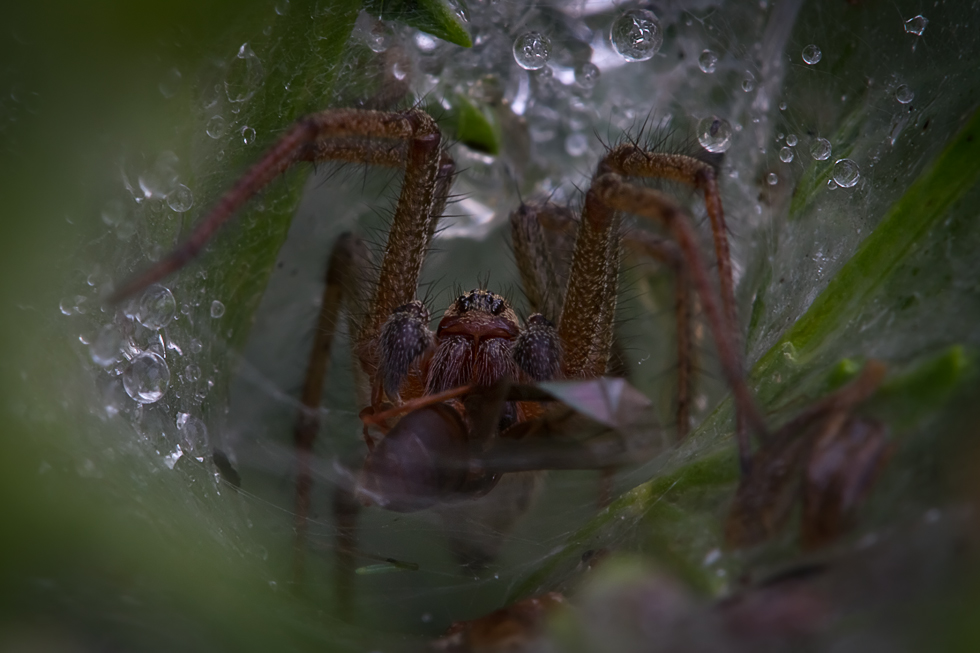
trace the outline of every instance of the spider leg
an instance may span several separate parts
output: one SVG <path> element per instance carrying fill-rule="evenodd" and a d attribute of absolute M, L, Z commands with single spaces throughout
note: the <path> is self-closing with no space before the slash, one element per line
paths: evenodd
<path fill-rule="evenodd" d="M 734 286 L 724 212 L 718 187 L 716 167 L 695 157 L 685 155 L 646 151 L 628 142 L 613 149 L 604 158 L 603 164 L 608 172 L 614 172 L 627 177 L 662 178 L 685 184 L 702 192 L 711 226 L 718 271 L 722 308 L 731 330 L 736 347 L 740 347 L 738 322 L 734 297 Z M 736 432 L 740 440 L 747 438 L 743 414 L 736 412 Z"/>
<path fill-rule="evenodd" d="M 311 464 L 314 444 L 320 425 L 319 406 L 339 313 L 343 305 L 356 304 L 363 284 L 365 269 L 368 265 L 368 255 L 361 240 L 352 234 L 344 233 L 335 242 L 330 255 L 313 345 L 307 367 L 300 399 L 300 407 L 294 430 L 294 445 L 296 449 L 295 542 L 294 577 L 298 583 L 302 577 L 308 516 L 310 511 L 312 484 Z"/>
<path fill-rule="evenodd" d="M 689 185 L 702 192 L 711 225 L 718 270 L 722 305 L 726 318 L 735 330 L 738 323 L 734 298 L 734 287 L 725 219 L 714 166 L 691 156 L 645 151 L 631 144 L 624 144 L 613 149 L 605 156 L 604 163 L 610 171 L 628 177 L 661 178 Z"/>
<path fill-rule="evenodd" d="M 733 393 L 737 410 L 762 439 L 766 439 L 767 430 L 764 419 L 747 386 L 731 323 L 714 297 L 706 266 L 701 257 L 695 233 L 685 212 L 669 197 L 657 191 L 632 185 L 616 173 L 604 173 L 595 178 L 589 193 L 595 193 L 596 201 L 604 203 L 607 211 L 624 211 L 662 223 L 671 231 L 685 258 L 693 284 L 699 296 L 718 351 L 723 373 Z M 751 451 L 748 435 L 742 428 L 737 433 L 741 466 L 744 474 L 748 471 L 751 463 Z"/>
<path fill-rule="evenodd" d="M 609 360 L 613 338 L 613 324 L 617 295 L 620 253 L 619 218 L 617 212 L 604 204 L 594 190 L 590 189 L 586 195 L 558 326 L 558 330 L 564 353 L 563 370 L 565 378 L 590 378 L 603 375 Z"/>
<path fill-rule="evenodd" d="M 511 231 L 514 253 L 521 278 L 523 288 L 533 311 L 540 313 L 553 322 L 559 318 L 562 302 L 562 290 L 551 247 L 546 236 L 546 231 L 541 222 L 553 214 L 564 212 L 562 208 L 550 203 L 536 204 L 523 204 L 510 214 Z"/>
<path fill-rule="evenodd" d="M 429 217 L 434 204 L 435 180 L 440 168 L 440 134 L 433 120 L 422 111 L 388 112 L 347 109 L 333 109 L 305 117 L 288 130 L 221 198 L 211 211 L 202 219 L 183 243 L 146 271 L 130 280 L 113 293 L 109 300 L 114 303 L 134 294 L 174 272 L 196 257 L 217 231 L 245 204 L 274 179 L 299 161 L 338 160 L 406 168 L 405 180 L 396 212 L 396 224 L 399 213 L 412 212 Z M 376 144 L 378 140 L 390 142 L 387 146 Z M 383 295 L 387 297 L 392 293 L 387 288 Z M 408 281 L 418 276 L 408 275 Z"/>

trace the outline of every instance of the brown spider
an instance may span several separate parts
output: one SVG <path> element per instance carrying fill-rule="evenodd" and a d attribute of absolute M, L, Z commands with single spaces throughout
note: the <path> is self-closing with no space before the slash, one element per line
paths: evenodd
<path fill-rule="evenodd" d="M 525 291 L 534 312 L 523 325 L 503 297 L 481 289 L 461 295 L 446 311 L 434 334 L 428 330 L 429 312 L 415 294 L 424 257 L 450 191 L 454 169 L 434 119 L 419 109 L 396 112 L 338 109 L 315 114 L 298 122 L 228 191 L 183 244 L 142 275 L 118 289 L 113 299 L 125 298 L 172 273 L 195 257 L 220 226 L 267 184 L 297 162 L 343 161 L 404 169 L 403 182 L 376 279 L 366 282 L 363 247 L 357 238 L 348 234 L 337 241 L 331 256 L 315 342 L 302 393 L 303 408 L 294 433 L 298 453 L 296 503 L 298 543 L 302 545 L 310 506 L 312 447 L 319 426 L 317 412 L 337 316 L 343 305 L 367 308 L 349 311 L 357 372 L 370 387 L 369 404 L 362 412 L 369 452 L 353 490 L 341 490 L 335 504 L 342 557 L 354 551 L 353 524 L 357 500 L 397 511 L 417 510 L 458 499 L 480 497 L 493 490 L 520 506 L 503 519 L 513 521 L 527 507 L 536 477 L 533 471 L 548 468 L 547 461 L 535 467 L 524 460 L 491 455 L 529 433 L 526 425 L 542 415 L 542 405 L 506 387 L 508 380 L 526 384 L 544 380 L 597 378 L 608 372 L 621 252 L 620 215 L 628 212 L 660 224 L 675 241 L 667 244 L 642 231 L 627 238 L 629 248 L 670 261 L 697 293 L 718 350 L 724 375 L 733 392 L 740 421 L 763 435 L 764 422 L 745 384 L 737 343 L 734 299 L 723 212 L 714 167 L 693 157 L 647 151 L 633 141 L 611 148 L 601 160 L 587 190 L 567 276 L 558 273 L 547 234 L 563 213 L 549 204 L 522 206 L 511 215 L 513 243 Z M 715 292 L 688 216 L 668 195 L 630 183 L 629 178 L 667 178 L 702 191 L 714 236 L 720 294 Z M 746 469 L 750 455 L 747 431 L 739 427 L 739 454 Z M 580 464 L 584 468 L 609 468 L 616 461 L 593 458 Z M 687 421 L 685 398 L 678 406 L 681 435 Z M 471 552 L 469 558 L 484 558 L 493 552 Z M 370 437 L 369 427 L 380 431 L 380 437 Z"/>

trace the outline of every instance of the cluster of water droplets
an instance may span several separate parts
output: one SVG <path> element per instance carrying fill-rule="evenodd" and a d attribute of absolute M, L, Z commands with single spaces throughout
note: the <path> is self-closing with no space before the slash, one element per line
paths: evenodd
<path fill-rule="evenodd" d="M 102 396 L 102 405 L 96 414 L 103 419 L 121 419 L 132 424 L 137 435 L 159 453 L 166 464 L 171 467 L 182 453 L 201 459 L 209 454 L 207 429 L 200 417 L 202 403 L 214 385 L 213 373 L 204 344 L 200 320 L 205 316 L 219 317 L 225 308 L 219 301 L 205 302 L 199 297 L 179 302 L 170 288 L 156 283 L 118 307 L 106 304 L 104 298 L 112 288 L 114 277 L 100 267 L 86 276 L 83 291 L 62 301 L 58 309 L 81 334 L 78 339 L 86 350 Z M 202 374 L 202 364 L 212 371 L 208 375 Z"/>

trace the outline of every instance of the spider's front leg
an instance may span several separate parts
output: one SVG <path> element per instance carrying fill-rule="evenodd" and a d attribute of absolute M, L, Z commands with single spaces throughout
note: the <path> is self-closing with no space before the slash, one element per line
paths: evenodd
<path fill-rule="evenodd" d="M 715 297 L 705 264 L 702 258 L 690 218 L 679 205 L 663 193 L 631 184 L 622 177 L 601 164 L 600 173 L 593 181 L 590 191 L 607 211 L 624 211 L 658 222 L 669 230 L 683 254 L 691 281 L 699 297 L 715 342 L 724 375 L 733 393 L 737 415 L 744 419 L 764 441 L 767 436 L 765 421 L 747 386 L 734 323 Z M 741 428 L 737 432 L 741 467 L 745 473 L 750 468 L 751 452 L 747 434 Z"/>

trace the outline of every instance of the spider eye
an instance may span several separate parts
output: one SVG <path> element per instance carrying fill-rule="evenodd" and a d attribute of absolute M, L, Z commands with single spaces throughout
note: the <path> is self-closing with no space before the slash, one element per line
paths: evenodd
<path fill-rule="evenodd" d="M 469 304 L 467 296 L 462 295 L 457 298 L 456 303 L 457 310 L 460 312 L 465 312 L 469 309 Z"/>
<path fill-rule="evenodd" d="M 503 311 L 504 307 L 504 301 L 498 298 L 492 302 L 491 311 L 493 315 L 499 315 Z"/>

